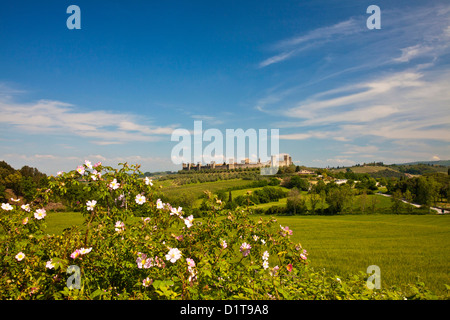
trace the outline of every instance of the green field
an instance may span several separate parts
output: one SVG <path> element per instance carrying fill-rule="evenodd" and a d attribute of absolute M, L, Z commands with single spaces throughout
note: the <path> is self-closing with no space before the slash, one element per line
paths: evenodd
<path fill-rule="evenodd" d="M 417 277 L 436 293 L 445 293 L 445 284 L 450 285 L 450 252 L 448 248 L 450 244 L 450 216 L 438 215 L 345 215 L 343 216 L 280 216 L 276 218 L 281 225 L 288 225 L 294 232 L 294 240 L 300 242 L 309 254 L 310 265 L 315 268 L 320 269 L 324 268 L 337 276 L 343 276 L 353 273 L 366 272 L 368 265 L 378 265 L 381 270 L 381 284 L 386 287 L 395 285 L 400 287 L 408 283 L 416 283 Z M 47 219 L 47 233 L 60 233 L 65 228 L 74 224 L 81 224 L 83 220 L 81 214 L 70 212 L 49 213 Z"/>
<path fill-rule="evenodd" d="M 165 195 L 169 196 L 176 195 L 180 193 L 187 193 L 192 194 L 196 197 L 200 197 L 203 193 L 206 190 L 214 193 L 221 190 L 233 187 L 238 187 L 250 184 L 252 182 L 248 180 L 238 179 L 233 179 L 231 180 L 222 180 L 211 182 L 181 185 L 176 185 L 170 184 L 170 181 L 164 181 L 160 184 Z"/>
<path fill-rule="evenodd" d="M 238 196 L 242 195 L 246 195 L 248 191 L 254 192 L 254 191 L 263 189 L 263 187 L 258 187 L 254 188 L 248 188 L 237 190 L 235 190 L 231 191 L 233 199 Z M 277 186 L 274 188 L 278 188 L 283 190 L 287 192 L 291 189 L 289 189 L 281 186 Z"/>
<path fill-rule="evenodd" d="M 263 203 L 252 206 L 251 208 L 258 209 L 263 209 L 265 210 L 273 206 L 276 206 L 285 207 L 287 203 L 287 198 L 282 198 L 275 202 Z"/>
<path fill-rule="evenodd" d="M 64 229 L 71 226 L 77 225 L 81 226 L 84 222 L 84 218 L 81 213 L 77 212 L 49 212 L 46 218 L 47 226 L 46 232 L 49 234 L 61 234 Z"/>
<path fill-rule="evenodd" d="M 223 190 L 228 188 L 239 187 L 247 185 L 252 182 L 248 180 L 238 179 L 231 179 L 229 180 L 220 180 L 212 182 L 197 183 L 191 184 L 179 185 L 173 184 L 173 181 L 169 180 L 164 181 L 160 182 L 156 182 L 156 186 L 160 186 L 163 193 L 170 198 L 177 197 L 183 194 L 186 194 L 194 198 L 195 200 L 192 206 L 194 208 L 199 208 L 202 202 L 202 197 L 205 191 L 209 191 L 215 193 L 220 190 Z"/>
<path fill-rule="evenodd" d="M 196 208 L 200 207 L 202 200 L 201 196 L 202 196 L 205 190 L 215 193 L 220 190 L 224 190 L 235 187 L 244 187 L 252 182 L 248 180 L 238 179 L 234 179 L 230 180 L 221 180 L 213 182 L 179 185 L 172 184 L 170 180 L 158 182 L 162 187 L 164 194 L 170 197 L 186 194 L 192 195 L 196 199 L 193 205 Z M 365 201 L 366 214 L 370 211 L 369 207 L 373 198 L 377 198 L 376 209 L 382 209 L 389 208 L 392 204 L 390 198 L 374 194 L 373 195 L 369 194 Z M 252 208 L 257 209 L 262 209 L 266 210 L 273 206 L 286 206 L 287 198 L 283 198 L 278 201 L 253 205 Z M 247 192 L 262 189 L 262 187 L 257 187 L 255 188 L 246 188 L 231 191 L 233 200 L 234 199 L 239 196 L 245 196 Z M 351 206 L 355 212 L 360 210 L 362 197 L 360 196 L 353 196 Z M 311 209 L 311 205 L 309 200 L 310 196 L 305 190 L 301 192 L 306 202 L 308 209 Z M 283 187 L 279 186 L 277 187 L 287 191 L 291 190 Z M 329 206 L 325 202 L 325 208 Z M 317 208 L 320 209 L 320 203 Z"/>
<path fill-rule="evenodd" d="M 450 244 L 450 216 L 426 215 L 348 215 L 344 216 L 311 216 L 277 217 L 278 222 L 283 225 L 288 225 L 294 232 L 293 237 L 308 250 L 312 268 L 324 268 L 339 276 L 361 271 L 366 272 L 368 265 L 376 265 L 380 267 L 382 286 L 401 286 L 407 283 L 415 283 L 418 278 L 434 291 L 442 293 L 446 292 L 445 284 L 450 285 L 450 252 L 448 248 Z"/>

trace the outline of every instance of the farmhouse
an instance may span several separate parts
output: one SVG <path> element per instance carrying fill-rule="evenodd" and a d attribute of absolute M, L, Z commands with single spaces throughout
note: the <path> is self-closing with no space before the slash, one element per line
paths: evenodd
<path fill-rule="evenodd" d="M 348 183 L 346 182 L 349 180 L 345 179 L 336 179 L 334 182 L 339 185 L 342 184 Z"/>
<path fill-rule="evenodd" d="M 304 169 L 302 169 L 296 173 L 299 175 L 312 175 L 317 174 L 313 171 L 308 170 Z"/>
<path fill-rule="evenodd" d="M 206 170 L 210 169 L 215 170 L 231 169 L 248 168 L 256 168 L 271 167 L 275 167 L 276 162 L 278 162 L 278 166 L 281 167 L 289 166 L 293 164 L 291 156 L 285 154 L 281 160 L 276 158 L 276 156 L 272 156 L 270 161 L 262 162 L 261 163 L 260 158 L 257 163 L 253 163 L 247 158 L 243 160 L 239 163 L 235 162 L 234 159 L 229 159 L 229 163 L 217 164 L 213 161 L 209 164 L 202 165 L 200 162 L 196 164 L 192 163 L 182 163 L 182 170 L 188 171 L 193 170 L 199 171 L 200 170 Z"/>

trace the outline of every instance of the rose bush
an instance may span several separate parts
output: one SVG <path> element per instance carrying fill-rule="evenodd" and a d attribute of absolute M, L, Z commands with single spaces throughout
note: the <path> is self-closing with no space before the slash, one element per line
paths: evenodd
<path fill-rule="evenodd" d="M 362 274 L 346 280 L 315 272 L 308 267 L 307 251 L 299 244 L 291 240 L 292 230 L 287 226 L 280 226 L 275 219 L 256 219 L 243 210 L 225 210 L 220 200 L 208 192 L 208 215 L 200 219 L 185 215 L 183 209 L 160 201 L 159 192 L 148 177 L 143 179 L 138 165 L 121 164 L 121 169 L 86 162 L 75 170 L 49 178 L 49 190 L 41 190 L 38 201 L 27 205 L 2 204 L 0 215 L 1 266 L 0 299 L 15 299 L 403 299 L 406 294 L 398 290 L 369 290 L 365 285 L 366 275 Z M 79 199 L 85 219 L 83 226 L 74 226 L 64 230 L 61 235 L 46 235 L 44 203 L 55 197 L 63 197 L 72 186 L 82 186 L 85 191 L 83 199 Z M 69 283 L 68 266 L 77 266 L 81 272 L 79 288 L 73 288 Z M 407 298 L 426 298 L 432 295 L 423 288 Z"/>

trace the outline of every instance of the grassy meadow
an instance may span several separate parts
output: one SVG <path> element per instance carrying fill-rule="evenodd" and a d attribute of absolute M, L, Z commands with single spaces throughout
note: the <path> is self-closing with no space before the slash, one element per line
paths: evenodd
<path fill-rule="evenodd" d="M 448 248 L 450 244 L 450 216 L 442 215 L 377 215 L 298 216 L 277 216 L 278 223 L 284 226 L 288 225 L 293 231 L 294 240 L 300 242 L 309 254 L 310 265 L 316 269 L 324 268 L 338 277 L 342 277 L 348 274 L 361 272 L 365 273 L 369 265 L 376 265 L 380 267 L 381 273 L 381 285 L 386 287 L 394 285 L 400 287 L 408 283 L 416 283 L 418 277 L 428 287 L 437 293 L 445 293 L 445 284 L 450 285 L 450 252 Z M 61 233 L 63 229 L 72 225 L 81 225 L 83 218 L 80 213 L 70 212 L 50 212 L 47 218 L 47 230 L 48 234 Z"/>
<path fill-rule="evenodd" d="M 224 189 L 232 187 L 237 187 L 247 185 L 253 181 L 238 179 L 231 179 L 229 180 L 221 180 L 212 182 L 196 183 L 192 184 L 180 185 L 173 184 L 173 180 L 168 180 L 160 182 L 155 182 L 156 184 L 161 186 L 164 193 L 169 196 L 175 194 L 182 192 L 192 194 L 197 197 L 202 195 L 205 190 L 207 190 L 213 193 L 218 191 Z"/>
<path fill-rule="evenodd" d="M 192 184 L 180 185 L 174 184 L 172 180 L 168 180 L 160 182 L 155 182 L 156 185 L 161 187 L 165 195 L 170 197 L 175 196 L 179 196 L 182 194 L 188 194 L 196 199 L 192 207 L 197 208 L 201 206 L 202 200 L 200 197 L 204 194 L 204 191 L 209 191 L 212 193 L 228 188 L 237 187 L 248 185 L 252 181 L 240 179 L 231 179 L 229 180 L 221 180 L 212 182 L 196 183 Z"/>
<path fill-rule="evenodd" d="M 298 241 L 308 250 L 311 266 L 315 268 L 324 268 L 338 276 L 361 271 L 365 273 L 369 265 L 376 265 L 380 267 L 382 286 L 402 286 L 408 283 L 414 283 L 418 280 L 436 292 L 446 292 L 445 284 L 450 285 L 450 252 L 448 248 L 450 244 L 450 217 L 441 215 L 346 215 L 344 216 L 311 216 L 277 217 L 278 222 L 283 225 L 288 225 L 294 232 L 293 237 Z"/>

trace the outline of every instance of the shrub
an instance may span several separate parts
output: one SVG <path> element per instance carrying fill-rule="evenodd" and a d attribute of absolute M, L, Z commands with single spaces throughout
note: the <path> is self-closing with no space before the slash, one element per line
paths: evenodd
<path fill-rule="evenodd" d="M 138 166 L 123 164 L 120 170 L 98 164 L 94 166 L 87 162 L 75 171 L 63 173 L 49 182 L 50 189 L 40 193 L 40 206 L 55 196 L 64 196 L 71 185 L 82 185 L 88 200 L 84 199 L 80 208 L 85 218 L 84 227 L 74 226 L 65 230 L 62 235 L 46 235 L 45 230 L 45 209 L 2 203 L 0 219 L 0 271 L 0 299 L 356 299 L 402 299 L 403 293 L 396 291 L 367 289 L 362 278 L 353 278 L 345 282 L 309 269 L 306 249 L 291 240 L 292 230 L 277 223 L 273 218 L 257 220 L 242 210 L 224 210 L 222 202 L 210 193 L 206 194 L 208 212 L 199 222 L 191 216 L 186 216 L 182 207 L 176 207 L 161 201 L 148 178 L 144 180 Z M 66 272 L 71 270 L 75 272 L 69 278 Z"/>
<path fill-rule="evenodd" d="M 287 197 L 286 211 L 291 214 L 295 215 L 299 215 L 307 213 L 308 209 L 304 198 L 297 198 L 289 197 L 288 199 Z"/>
<path fill-rule="evenodd" d="M 287 193 L 280 188 L 275 187 L 271 186 L 266 186 L 261 189 L 256 190 L 252 192 L 250 200 L 254 203 L 257 204 L 262 203 L 266 203 L 278 201 L 280 199 L 286 197 Z"/>
<path fill-rule="evenodd" d="M 349 200 L 351 199 L 352 195 L 352 191 L 348 186 L 344 185 L 345 186 L 335 187 L 330 189 L 327 195 L 326 200 L 329 206 L 329 211 L 334 214 L 340 213 L 344 212 L 349 204 Z"/>
<path fill-rule="evenodd" d="M 274 216 L 279 215 L 285 215 L 287 212 L 287 208 L 283 206 L 279 206 L 276 205 L 269 207 L 265 212 L 266 215 L 270 215 Z"/>
<path fill-rule="evenodd" d="M 303 191 L 307 191 L 308 190 L 310 186 L 308 180 L 297 175 L 294 176 L 286 178 L 286 181 L 284 181 L 284 186 L 289 189 L 296 188 Z"/>
<path fill-rule="evenodd" d="M 306 261 L 299 256 L 303 250 L 299 244 L 292 243 L 289 237 L 274 220 L 254 221 L 242 211 L 224 211 L 221 201 L 209 194 L 210 210 L 203 221 L 195 221 L 192 216 L 186 217 L 181 207 L 173 207 L 169 204 L 153 198 L 154 191 L 149 180 L 139 179 L 138 167 L 125 164 L 119 170 L 99 165 L 94 168 L 89 164 L 81 167 L 76 171 L 62 174 L 50 182 L 50 191 L 40 195 L 45 200 L 49 200 L 52 193 L 61 197 L 67 190 L 67 186 L 80 184 L 91 197 L 83 206 L 82 212 L 86 218 L 85 231 L 76 226 L 68 229 L 60 236 L 45 234 L 45 213 L 39 218 L 35 218 L 32 213 L 15 206 L 5 206 L 1 223 L 3 229 L 1 269 L 2 273 L 0 294 L 2 298 L 23 299 L 27 298 L 50 299 L 71 298 L 83 299 L 106 298 L 149 299 L 221 299 L 247 297 L 259 298 L 268 297 L 268 293 L 280 297 L 273 284 L 275 278 L 270 276 L 270 271 L 279 275 L 295 274 L 304 268 Z M 66 269 L 71 265 L 76 265 L 81 271 L 80 289 L 69 290 L 65 278 Z M 276 258 L 266 264 L 262 254 L 266 252 Z M 21 251 L 25 256 L 19 260 L 16 256 Z M 285 267 L 289 265 L 294 266 L 289 272 Z"/>

